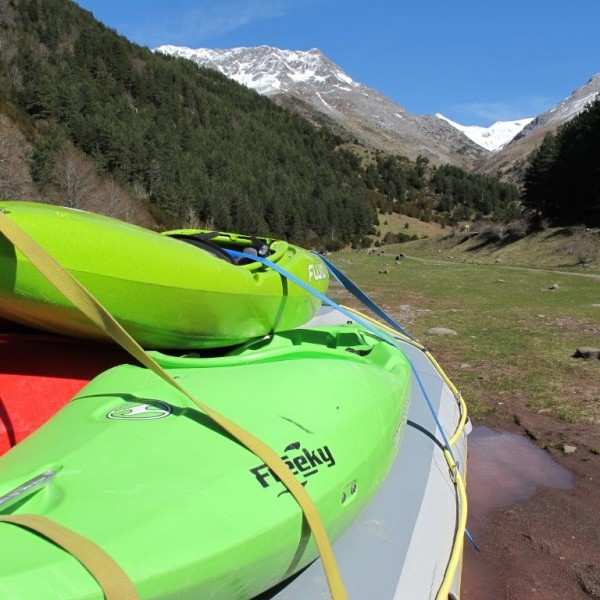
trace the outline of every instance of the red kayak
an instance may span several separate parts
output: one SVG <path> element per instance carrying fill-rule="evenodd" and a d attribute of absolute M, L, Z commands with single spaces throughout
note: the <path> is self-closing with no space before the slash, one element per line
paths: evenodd
<path fill-rule="evenodd" d="M 76 394 L 89 380 L 110 367 L 126 362 L 130 363 L 134 360 L 118 347 L 73 339 L 57 335 L 42 333 L 0 320 L 0 454 L 4 453 L 42 425 Z"/>

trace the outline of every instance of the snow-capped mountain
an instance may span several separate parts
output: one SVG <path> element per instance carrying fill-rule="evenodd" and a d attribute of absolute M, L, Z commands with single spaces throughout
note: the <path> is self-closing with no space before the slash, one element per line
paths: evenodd
<path fill-rule="evenodd" d="M 600 72 L 591 78 L 586 84 L 578 88 L 569 96 L 552 108 L 536 117 L 528 124 L 505 146 L 482 164 L 480 170 L 488 172 L 500 173 L 508 179 L 519 181 L 523 174 L 527 158 L 531 151 L 542 142 L 546 134 L 556 132 L 558 127 L 569 121 L 585 109 L 585 107 L 596 99 L 600 97 Z"/>
<path fill-rule="evenodd" d="M 157 51 L 190 59 L 202 66 L 212 68 L 285 106 L 299 112 L 316 123 L 325 124 L 348 140 L 356 139 L 369 146 L 389 152 L 406 155 L 414 159 L 419 155 L 426 156 L 436 163 L 448 162 L 468 167 L 488 155 L 486 151 L 453 126 L 432 115 L 414 115 L 378 92 L 354 80 L 318 50 L 300 51 L 283 50 L 266 46 L 225 50 L 195 49 L 172 46 L 160 46 Z"/>
<path fill-rule="evenodd" d="M 299 51 L 282 50 L 266 46 L 247 48 L 234 48 L 229 50 L 195 49 L 167 45 L 159 47 L 157 51 L 190 59 L 201 65 L 216 69 L 232 79 L 264 95 L 271 96 L 285 92 L 291 92 L 300 84 L 322 86 L 326 83 L 331 87 L 337 87 L 346 92 L 359 85 L 330 61 L 316 49 L 305 52 Z"/>
<path fill-rule="evenodd" d="M 453 121 L 441 114 L 437 113 L 437 117 L 444 120 L 457 129 L 465 134 L 468 138 L 489 151 L 495 151 L 500 149 L 514 138 L 525 127 L 535 119 L 531 118 L 526 118 L 513 121 L 499 121 L 488 127 L 474 126 L 464 126 Z"/>
<path fill-rule="evenodd" d="M 530 131 L 542 127 L 549 129 L 555 129 L 573 118 L 585 109 L 585 107 L 600 96 L 600 73 L 595 75 L 584 85 L 572 92 L 572 94 L 553 108 L 539 115 L 534 121 L 523 133 L 526 135 Z"/>

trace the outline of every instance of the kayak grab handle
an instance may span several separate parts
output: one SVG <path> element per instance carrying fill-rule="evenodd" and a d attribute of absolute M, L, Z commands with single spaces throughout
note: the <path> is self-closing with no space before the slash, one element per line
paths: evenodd
<path fill-rule="evenodd" d="M 0 512 L 4 512 L 16 503 L 31 495 L 50 484 L 59 470 L 48 470 L 25 482 L 4 495 L 0 496 Z"/>

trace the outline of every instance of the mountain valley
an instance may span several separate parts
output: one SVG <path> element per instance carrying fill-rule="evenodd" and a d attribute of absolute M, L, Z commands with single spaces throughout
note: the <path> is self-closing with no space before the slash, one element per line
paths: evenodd
<path fill-rule="evenodd" d="M 522 177 L 527 156 L 541 141 L 546 134 L 556 131 L 559 126 L 569 121 L 600 95 L 600 74 L 596 75 L 553 108 L 540 115 L 507 122 L 498 122 L 486 128 L 458 124 L 442 115 L 414 115 L 378 92 L 354 80 L 316 48 L 306 51 L 283 50 L 266 46 L 220 50 L 202 48 L 198 49 L 166 45 L 156 48 L 158 52 L 190 59 L 200 66 L 213 69 L 269 98 L 281 105 L 296 111 L 316 124 L 325 125 L 341 136 L 387 153 L 400 154 L 415 160 L 419 155 L 427 157 L 435 164 L 448 163 L 485 173 L 497 173 L 511 181 L 518 182 Z"/>

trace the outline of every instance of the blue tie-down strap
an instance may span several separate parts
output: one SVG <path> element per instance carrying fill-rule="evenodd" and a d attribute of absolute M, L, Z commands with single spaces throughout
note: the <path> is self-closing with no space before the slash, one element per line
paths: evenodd
<path fill-rule="evenodd" d="M 321 255 L 317 255 L 325 263 L 332 274 L 336 279 L 340 283 L 361 302 L 394 329 L 409 338 L 414 340 L 416 339 L 405 330 L 391 317 L 372 300 L 355 284 L 329 261 Z"/>
<path fill-rule="evenodd" d="M 375 335 L 402 351 L 402 349 L 397 342 L 392 336 L 388 335 L 379 328 L 360 316 L 351 312 L 308 284 L 304 281 L 272 261 L 263 257 L 228 249 L 226 251 L 234 258 L 240 258 L 249 259 L 260 263 L 278 273 L 287 279 L 319 299 L 325 304 L 332 307 L 352 320 L 360 324 Z"/>
<path fill-rule="evenodd" d="M 319 299 L 324 303 L 332 307 L 349 318 L 351 320 L 358 323 L 377 337 L 392 345 L 405 354 L 403 349 L 397 340 L 392 336 L 387 334 L 378 327 L 367 320 L 356 314 L 351 312 L 288 271 L 268 259 L 258 256 L 227 249 L 227 251 L 233 258 L 248 258 L 258 262 L 280 274 L 287 279 L 296 284 Z M 435 421 L 440 431 L 445 446 L 453 457 L 451 447 L 422 381 L 412 362 L 407 356 L 412 368 L 413 373 L 420 389 L 429 407 Z"/>

